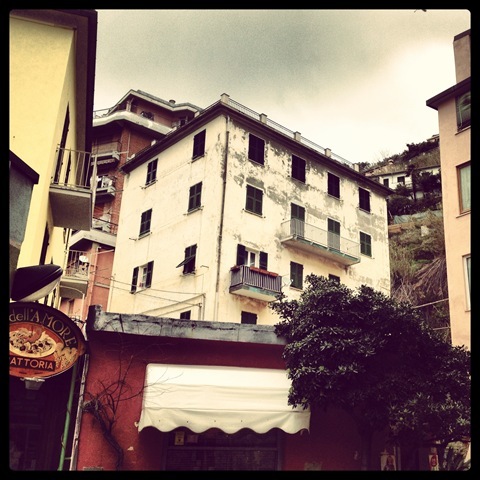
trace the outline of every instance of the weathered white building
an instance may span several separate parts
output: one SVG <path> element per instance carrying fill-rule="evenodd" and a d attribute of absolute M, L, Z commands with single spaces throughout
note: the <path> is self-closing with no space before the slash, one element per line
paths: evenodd
<path fill-rule="evenodd" d="M 352 164 L 270 120 L 235 102 L 224 93 L 219 101 L 197 114 L 195 118 L 133 157 L 122 167 L 125 177 L 108 311 L 187 319 L 265 324 L 275 324 L 279 319 L 267 306 L 282 291 L 290 298 L 298 298 L 305 285 L 305 277 L 311 273 L 333 278 L 352 288 L 365 284 L 388 295 L 390 291 L 390 277 L 386 197 L 393 191 L 359 173 Z"/>

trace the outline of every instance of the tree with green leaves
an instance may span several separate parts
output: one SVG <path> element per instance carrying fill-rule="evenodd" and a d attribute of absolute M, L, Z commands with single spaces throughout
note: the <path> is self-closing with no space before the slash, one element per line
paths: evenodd
<path fill-rule="evenodd" d="M 306 277 L 306 286 L 298 300 L 287 300 L 283 293 L 270 306 L 281 318 L 275 326 L 276 334 L 287 339 L 283 355 L 292 385 L 288 400 L 290 405 L 324 409 L 331 406 L 340 407 L 352 416 L 362 440 L 361 462 L 362 470 L 371 470 L 371 445 L 374 432 L 385 432 L 391 442 L 406 450 L 408 446 L 447 445 L 451 442 L 470 438 L 470 352 L 463 347 L 454 347 L 435 333 L 408 302 L 400 303 L 364 284 L 354 291 L 339 282 L 311 274 Z M 403 469 L 409 469 L 402 454 Z"/>

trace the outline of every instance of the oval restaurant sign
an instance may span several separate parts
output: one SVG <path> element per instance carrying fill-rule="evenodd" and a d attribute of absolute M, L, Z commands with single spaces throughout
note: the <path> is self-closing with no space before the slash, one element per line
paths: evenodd
<path fill-rule="evenodd" d="M 14 302 L 10 304 L 9 325 L 9 374 L 18 377 L 36 377 L 47 378 L 64 372 L 73 366 L 80 356 L 84 354 L 86 349 L 85 339 L 82 332 L 69 317 L 62 312 L 46 305 L 30 302 Z"/>

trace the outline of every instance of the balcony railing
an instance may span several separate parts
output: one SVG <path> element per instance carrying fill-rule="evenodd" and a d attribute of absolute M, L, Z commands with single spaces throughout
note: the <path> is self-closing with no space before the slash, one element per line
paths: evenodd
<path fill-rule="evenodd" d="M 55 226 L 77 230 L 89 230 L 91 226 L 95 185 L 90 179 L 96 178 L 96 159 L 91 160 L 91 153 L 58 147 L 57 152 L 57 161 L 55 173 L 52 179 L 49 191 L 49 197 Z"/>
<path fill-rule="evenodd" d="M 231 272 L 230 293 L 249 297 L 264 301 L 271 301 L 275 300 L 276 296 L 281 293 L 282 283 L 282 277 L 275 273 L 244 265 L 232 267 Z"/>
<path fill-rule="evenodd" d="M 298 141 L 307 147 L 327 156 L 353 169 L 355 168 L 353 163 L 334 153 L 329 149 L 321 146 L 309 140 L 281 125 L 268 118 L 263 114 L 259 114 L 256 112 L 231 99 L 227 94 L 223 94 L 220 101 L 227 104 L 238 111 L 255 119 L 263 122 L 270 127 L 283 134 Z M 201 112 L 207 110 L 211 107 L 208 107 Z"/>
<path fill-rule="evenodd" d="M 89 254 L 86 252 L 74 250 L 69 250 L 67 263 L 60 281 L 60 296 L 64 298 L 83 298 L 87 291 L 89 277 L 90 259 Z"/>
<path fill-rule="evenodd" d="M 352 265 L 360 262 L 360 244 L 340 236 L 332 232 L 327 231 L 297 219 L 292 219 L 282 223 L 281 228 L 281 242 L 292 247 L 300 249 L 314 254 L 319 255 L 346 266 Z"/>

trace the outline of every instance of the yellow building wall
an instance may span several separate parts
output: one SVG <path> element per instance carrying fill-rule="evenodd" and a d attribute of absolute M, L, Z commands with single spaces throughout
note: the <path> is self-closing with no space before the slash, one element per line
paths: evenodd
<path fill-rule="evenodd" d="M 47 222 L 50 235 L 45 263 L 52 262 L 63 267 L 64 263 L 68 232 L 64 232 L 64 228 L 53 228 L 49 203 L 49 188 L 54 172 L 57 146 L 60 142 L 68 104 L 70 111 L 70 124 L 66 147 L 76 148 L 75 75 L 75 32 L 71 30 L 11 16 L 10 21 L 10 149 L 39 174 L 39 181 L 33 190 L 25 236 L 18 263 L 18 267 L 38 265 Z"/>
<path fill-rule="evenodd" d="M 460 201 L 458 183 L 457 167 L 471 160 L 471 128 L 457 132 L 455 99 L 453 98 L 440 106 L 438 110 L 440 139 L 442 196 L 447 267 L 447 274 L 452 342 L 456 345 L 465 345 L 470 349 L 470 327 L 471 313 L 464 261 L 464 257 L 471 254 L 471 212 L 460 214 Z"/>

